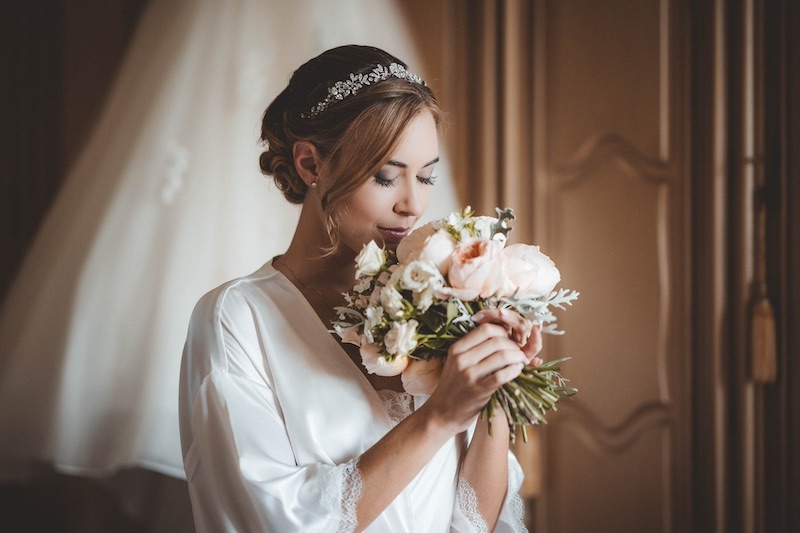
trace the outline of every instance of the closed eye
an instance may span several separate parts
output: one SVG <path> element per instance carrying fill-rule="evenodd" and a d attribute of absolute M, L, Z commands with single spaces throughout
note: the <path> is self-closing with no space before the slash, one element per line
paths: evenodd
<path fill-rule="evenodd" d="M 386 187 L 391 187 L 396 186 L 396 177 L 392 178 L 388 178 L 386 175 L 379 171 L 374 177 L 376 184 Z"/>

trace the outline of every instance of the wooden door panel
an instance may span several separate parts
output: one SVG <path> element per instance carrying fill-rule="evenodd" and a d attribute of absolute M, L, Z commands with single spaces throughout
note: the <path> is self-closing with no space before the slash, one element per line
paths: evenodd
<path fill-rule="evenodd" d="M 690 273 L 685 251 L 687 207 L 684 197 L 687 178 L 683 161 L 681 59 L 674 9 L 668 0 L 634 1 L 551 0 L 537 2 L 536 18 L 534 134 L 536 236 L 562 271 L 562 283 L 583 293 L 573 309 L 558 318 L 566 336 L 546 339 L 546 358 L 573 356 L 564 372 L 581 392 L 544 428 L 545 476 L 539 526 L 545 531 L 672 531 L 676 515 L 689 513 L 673 506 L 675 493 L 688 485 L 685 467 L 691 420 L 686 416 L 688 400 L 685 375 L 689 358 L 690 334 L 682 314 Z"/>

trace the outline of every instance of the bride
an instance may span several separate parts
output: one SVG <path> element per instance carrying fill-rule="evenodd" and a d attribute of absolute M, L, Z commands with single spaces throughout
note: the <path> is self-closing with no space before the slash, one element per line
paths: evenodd
<path fill-rule="evenodd" d="M 268 148 L 260 157 L 261 170 L 272 177 L 288 201 L 303 207 L 289 248 L 251 275 L 229 282 L 203 296 L 193 311 L 181 367 L 180 402 L 181 443 L 196 527 L 200 531 L 523 531 L 522 505 L 517 493 L 522 475 L 509 449 L 508 427 L 501 420 L 490 437 L 485 422 L 475 419 L 496 388 L 515 378 L 542 345 L 539 330 L 527 331 L 521 317 L 486 314 L 481 325 L 451 347 L 438 386 L 430 396 L 409 396 L 398 377 L 383 377 L 367 373 L 352 345 L 340 345 L 328 331 L 334 306 L 343 304 L 342 293 L 352 289 L 357 251 L 373 238 L 393 249 L 418 221 L 435 191 L 438 133 L 442 113 L 430 89 L 397 58 L 377 48 L 352 45 L 330 49 L 301 66 L 263 116 L 262 139 Z"/>
<path fill-rule="evenodd" d="M 41 461 L 69 474 L 105 477 L 134 467 L 184 478 L 179 437 L 176 386 L 188 319 L 198 297 L 227 279 L 257 269 L 267 258 L 287 248 L 301 208 L 285 201 L 258 169 L 258 121 L 265 104 L 284 88 L 290 72 L 306 59 L 331 47 L 354 41 L 374 43 L 409 58 L 416 55 L 411 36 L 395 0 L 293 0 L 265 1 L 149 0 L 94 128 L 68 174 L 0 310 L 0 479 L 37 477 Z M 446 170 L 442 172 L 428 217 L 444 216 L 458 205 Z M 145 501 L 133 483 L 119 485 L 126 502 Z"/>

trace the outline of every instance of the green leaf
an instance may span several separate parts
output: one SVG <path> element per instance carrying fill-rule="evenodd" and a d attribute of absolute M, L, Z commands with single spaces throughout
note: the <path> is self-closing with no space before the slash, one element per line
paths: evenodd
<path fill-rule="evenodd" d="M 459 316 L 459 311 L 457 305 L 451 300 L 447 302 L 447 321 L 448 323 L 452 322 L 455 318 Z"/>

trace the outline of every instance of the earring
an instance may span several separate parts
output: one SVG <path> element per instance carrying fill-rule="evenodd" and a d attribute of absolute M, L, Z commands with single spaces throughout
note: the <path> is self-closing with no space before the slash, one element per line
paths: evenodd
<path fill-rule="evenodd" d="M 313 182 L 309 185 L 312 189 L 317 187 L 317 182 L 315 181 Z"/>

